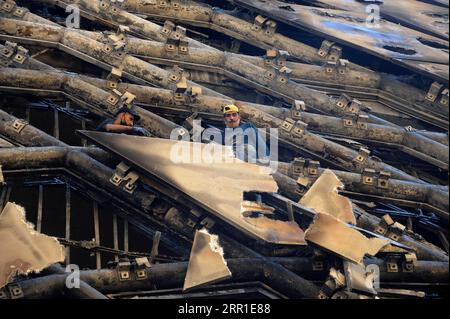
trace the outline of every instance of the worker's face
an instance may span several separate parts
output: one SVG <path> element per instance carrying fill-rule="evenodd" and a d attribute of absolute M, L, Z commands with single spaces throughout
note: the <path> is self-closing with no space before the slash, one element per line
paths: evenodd
<path fill-rule="evenodd" d="M 119 115 L 120 117 L 120 124 L 122 125 L 129 126 L 133 126 L 134 124 L 134 116 L 131 114 L 127 113 L 123 113 Z"/>
<path fill-rule="evenodd" d="M 239 113 L 235 112 L 231 112 L 233 113 L 228 113 L 224 114 L 224 121 L 227 127 L 230 128 L 235 128 L 239 127 L 241 120 Z"/>

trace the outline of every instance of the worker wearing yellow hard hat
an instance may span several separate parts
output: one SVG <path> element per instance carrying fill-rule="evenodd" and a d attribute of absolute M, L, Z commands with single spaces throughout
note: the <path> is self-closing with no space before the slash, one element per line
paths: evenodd
<path fill-rule="evenodd" d="M 265 140 L 261 136 L 257 128 L 250 123 L 243 123 L 240 113 L 239 107 L 234 104 L 228 104 L 223 107 L 224 122 L 226 127 L 225 132 L 225 144 L 233 147 L 236 157 L 249 162 L 256 161 L 260 156 L 265 157 L 267 156 L 267 145 Z M 262 148 L 260 152 L 258 152 L 258 148 Z"/>
<path fill-rule="evenodd" d="M 239 127 L 241 123 L 241 119 L 239 111 L 239 109 L 236 105 L 232 104 L 231 104 L 224 106 L 223 110 L 224 116 L 224 121 L 227 128 L 231 128 L 233 129 Z"/>

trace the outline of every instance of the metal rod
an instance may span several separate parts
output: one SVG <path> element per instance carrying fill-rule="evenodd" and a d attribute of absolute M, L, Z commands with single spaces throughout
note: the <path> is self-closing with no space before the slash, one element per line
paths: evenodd
<path fill-rule="evenodd" d="M 113 214 L 113 242 L 114 248 L 115 250 L 119 250 L 119 246 L 118 231 L 118 227 L 117 214 Z M 116 262 L 120 261 L 119 260 L 119 256 L 117 255 L 114 256 Z"/>
<path fill-rule="evenodd" d="M 70 185 L 66 183 L 65 204 L 66 202 L 65 213 L 65 238 L 66 240 L 70 240 L 71 234 L 71 189 Z M 71 258 L 70 253 L 70 247 L 66 247 L 66 265 L 69 265 L 70 263 Z"/>
<path fill-rule="evenodd" d="M 37 232 L 42 232 L 42 227 L 43 209 L 43 197 L 44 187 L 43 185 L 39 185 L 38 190 L 38 203 L 37 220 L 37 224 L 36 228 Z"/>
<path fill-rule="evenodd" d="M 57 108 L 54 108 L 54 125 L 53 136 L 57 139 L 59 139 L 59 112 Z"/>
<path fill-rule="evenodd" d="M 95 241 L 96 245 L 100 245 L 100 233 L 99 218 L 99 214 L 98 203 L 95 201 L 93 201 L 93 211 L 94 223 Z M 100 251 L 95 253 L 96 257 L 96 265 L 97 269 L 101 269 L 101 255 Z"/>
<path fill-rule="evenodd" d="M 125 252 L 129 252 L 129 225 L 127 220 L 124 220 L 124 250 Z"/>
<path fill-rule="evenodd" d="M 161 237 L 161 232 L 157 231 L 154 236 L 152 246 L 151 253 L 150 262 L 153 263 L 158 254 L 158 250 Z"/>

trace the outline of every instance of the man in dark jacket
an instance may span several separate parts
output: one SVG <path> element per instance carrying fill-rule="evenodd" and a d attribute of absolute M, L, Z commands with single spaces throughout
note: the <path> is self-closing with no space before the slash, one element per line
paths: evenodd
<path fill-rule="evenodd" d="M 126 107 L 122 107 L 117 111 L 114 119 L 108 119 L 104 121 L 97 127 L 97 131 L 100 131 L 112 133 L 122 133 L 131 135 L 146 136 L 152 136 L 144 127 L 135 126 L 135 123 L 140 120 L 140 116 L 136 111 L 131 108 Z"/>

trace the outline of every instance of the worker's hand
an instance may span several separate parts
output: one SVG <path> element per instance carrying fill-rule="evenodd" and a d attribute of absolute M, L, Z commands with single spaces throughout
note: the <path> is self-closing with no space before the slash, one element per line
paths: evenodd
<path fill-rule="evenodd" d="M 142 127 L 138 127 L 136 126 L 134 127 L 133 128 L 133 134 L 139 136 L 144 136 L 149 137 L 151 136 L 150 132 L 146 129 Z"/>

